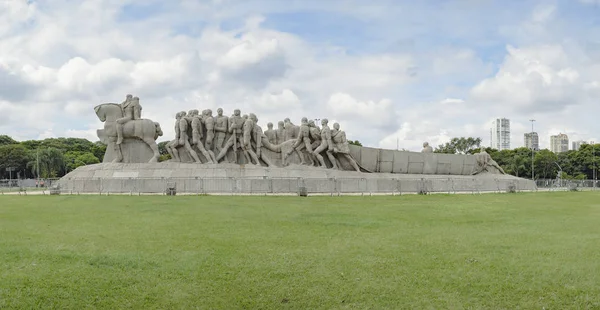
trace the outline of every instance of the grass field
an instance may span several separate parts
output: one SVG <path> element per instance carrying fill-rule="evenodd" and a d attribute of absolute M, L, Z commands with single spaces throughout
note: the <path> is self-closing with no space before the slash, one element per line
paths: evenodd
<path fill-rule="evenodd" d="M 94 308 L 117 309 L 402 309 L 600 309 L 600 192 L 552 192 L 511 194 L 354 197 L 302 197 L 124 196 L 0 196 L 0 309 L 79 309 Z"/>

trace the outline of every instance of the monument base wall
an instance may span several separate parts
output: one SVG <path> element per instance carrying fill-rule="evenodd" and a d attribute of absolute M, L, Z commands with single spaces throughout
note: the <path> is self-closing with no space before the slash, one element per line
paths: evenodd
<path fill-rule="evenodd" d="M 175 187 L 178 193 L 211 194 L 296 194 L 303 187 L 310 193 L 331 194 L 376 193 L 389 194 L 441 192 L 447 193 L 468 192 L 505 192 L 512 188 L 519 191 L 536 189 L 535 183 L 529 180 L 507 175 L 483 174 L 473 176 L 455 175 L 403 174 L 379 173 L 363 173 L 294 165 L 283 168 L 270 168 L 251 165 L 221 164 L 197 164 L 168 162 L 150 164 L 104 163 L 80 167 L 68 174 L 59 181 L 60 190 L 65 193 L 165 193 L 168 187 Z"/>

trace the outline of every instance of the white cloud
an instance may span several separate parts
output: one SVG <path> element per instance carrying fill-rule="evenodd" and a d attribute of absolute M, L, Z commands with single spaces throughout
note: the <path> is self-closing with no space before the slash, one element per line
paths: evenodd
<path fill-rule="evenodd" d="M 535 118 L 541 135 L 548 135 L 551 129 L 563 126 L 583 139 L 597 131 L 595 98 L 600 96 L 600 55 L 590 41 L 594 33 L 580 33 L 568 26 L 579 21 L 565 21 L 560 7 L 552 2 L 532 7 L 528 4 L 505 11 L 492 3 L 460 4 L 460 10 L 431 11 L 431 7 L 418 3 L 399 6 L 387 0 L 375 5 L 358 1 L 347 7 L 337 0 L 325 1 L 308 0 L 294 3 L 253 0 L 179 1 L 163 8 L 157 1 L 125 0 L 85 0 L 76 4 L 62 0 L 39 2 L 14 0 L 0 2 L 0 104 L 0 131 L 21 139 L 68 135 L 95 139 L 95 129 L 103 126 L 93 113 L 93 106 L 106 102 L 120 102 L 128 92 L 140 97 L 144 117 L 160 122 L 165 133 L 161 140 L 172 139 L 173 115 L 178 111 L 222 107 L 228 115 L 236 107 L 257 114 L 262 124 L 290 117 L 297 122 L 303 117 L 338 120 L 350 139 L 357 139 L 367 145 L 395 148 L 399 137 L 400 147 L 419 151 L 424 140 L 435 146 L 455 136 L 473 135 L 489 140 L 489 119 L 506 116 L 512 120 L 514 146 L 529 127 L 528 119 Z M 441 24 L 421 23 L 424 15 L 446 17 Z M 507 46 L 505 50 L 497 50 L 496 46 Z"/>
<path fill-rule="evenodd" d="M 498 72 L 494 77 L 483 80 L 472 89 L 472 98 L 478 102 L 497 105 L 498 109 L 504 110 L 511 109 L 515 112 L 550 111 L 559 111 L 569 105 L 576 104 L 581 97 L 583 91 L 579 71 L 571 66 L 568 57 L 561 46 L 551 45 L 545 45 L 527 48 L 516 48 L 511 46 L 507 47 L 508 54 Z"/>

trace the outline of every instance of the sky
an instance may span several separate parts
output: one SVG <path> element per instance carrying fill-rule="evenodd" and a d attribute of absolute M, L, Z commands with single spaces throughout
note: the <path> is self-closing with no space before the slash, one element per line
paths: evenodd
<path fill-rule="evenodd" d="M 420 151 L 425 140 L 435 147 L 455 137 L 481 137 L 484 145 L 490 145 L 490 130 L 493 119 L 505 117 L 511 120 L 511 148 L 524 146 L 523 133 L 531 131 L 531 118 L 542 148 L 550 148 L 550 134 L 566 133 L 571 141 L 600 139 L 600 0 L 544 0 L 540 1 L 472 0 L 326 0 L 44 0 L 0 0 L 0 134 L 7 134 L 18 140 L 58 137 L 79 137 L 97 141 L 96 130 L 104 126 L 94 113 L 94 107 L 103 103 L 121 103 L 129 93 L 139 97 L 143 108 L 142 117 L 159 122 L 165 134 L 159 141 L 171 140 L 174 136 L 174 116 L 179 111 L 223 108 L 227 116 L 237 107 L 245 114 L 256 113 L 262 127 L 289 117 L 298 125 L 302 117 L 338 122 L 349 138 L 361 141 L 365 146 Z"/>

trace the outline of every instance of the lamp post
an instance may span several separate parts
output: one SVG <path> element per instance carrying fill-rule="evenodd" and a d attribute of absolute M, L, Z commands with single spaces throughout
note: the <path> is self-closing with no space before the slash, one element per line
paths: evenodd
<path fill-rule="evenodd" d="M 531 125 L 531 131 L 530 140 L 532 153 L 531 172 L 531 177 L 533 181 L 534 179 L 534 152 L 535 150 L 533 141 L 534 125 L 535 119 L 530 119 Z"/>
<path fill-rule="evenodd" d="M 593 187 L 595 191 L 596 185 L 596 177 L 595 160 L 595 143 L 594 141 L 590 141 L 591 147 L 592 145 L 593 163 Z"/>
<path fill-rule="evenodd" d="M 37 179 L 36 181 L 38 185 L 40 185 L 39 180 L 40 178 L 39 153 L 40 146 L 45 142 L 41 141 L 39 146 L 37 147 L 36 154 L 36 161 Z"/>

